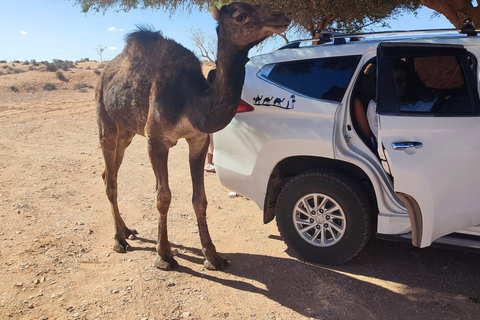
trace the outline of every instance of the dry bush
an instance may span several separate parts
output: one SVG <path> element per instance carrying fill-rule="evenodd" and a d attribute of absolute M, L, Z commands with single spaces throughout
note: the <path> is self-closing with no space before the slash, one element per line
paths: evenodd
<path fill-rule="evenodd" d="M 69 82 L 69 80 L 64 76 L 63 72 L 59 71 L 57 71 L 56 74 L 57 78 L 62 81 L 65 82 Z"/>
<path fill-rule="evenodd" d="M 43 87 L 44 90 L 50 91 L 55 90 L 57 89 L 55 84 L 51 83 L 46 83 Z"/>

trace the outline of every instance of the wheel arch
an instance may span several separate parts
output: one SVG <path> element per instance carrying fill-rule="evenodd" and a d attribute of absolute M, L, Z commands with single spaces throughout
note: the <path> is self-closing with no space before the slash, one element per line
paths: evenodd
<path fill-rule="evenodd" d="M 264 204 L 264 224 L 272 221 L 275 217 L 276 201 L 279 194 L 284 185 L 292 178 L 301 173 L 318 169 L 330 169 L 341 172 L 361 182 L 371 200 L 372 206 L 377 207 L 377 203 L 374 188 L 369 178 L 365 172 L 357 166 L 344 161 L 320 157 L 304 156 L 295 156 L 284 159 L 277 164 L 273 170 L 268 181 Z"/>

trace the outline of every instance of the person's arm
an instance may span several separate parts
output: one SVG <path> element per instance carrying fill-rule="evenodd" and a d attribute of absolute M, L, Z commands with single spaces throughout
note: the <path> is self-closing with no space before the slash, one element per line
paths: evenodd
<path fill-rule="evenodd" d="M 366 112 L 361 101 L 358 98 L 354 100 L 353 113 L 355 121 L 362 137 L 367 140 L 370 141 L 370 140 L 373 136 L 373 134 L 368 123 L 367 117 L 366 116 Z"/>

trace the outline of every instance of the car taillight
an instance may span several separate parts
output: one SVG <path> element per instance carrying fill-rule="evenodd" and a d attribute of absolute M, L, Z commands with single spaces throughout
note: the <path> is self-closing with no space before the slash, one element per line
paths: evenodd
<path fill-rule="evenodd" d="M 252 106 L 248 103 L 243 100 L 240 100 L 238 104 L 237 111 L 237 113 L 249 112 L 254 111 L 254 107 Z"/>

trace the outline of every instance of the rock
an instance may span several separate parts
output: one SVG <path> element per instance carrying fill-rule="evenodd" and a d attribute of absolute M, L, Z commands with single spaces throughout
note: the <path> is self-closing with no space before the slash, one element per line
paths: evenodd
<path fill-rule="evenodd" d="M 186 319 L 191 316 L 190 312 L 184 312 L 181 314 L 181 318 L 184 319 Z"/>
<path fill-rule="evenodd" d="M 21 282 L 14 284 L 14 287 L 22 287 L 23 285 L 23 283 Z"/>
<path fill-rule="evenodd" d="M 116 290 L 112 290 L 112 294 L 118 294 L 119 292 L 119 290 L 115 289 Z"/>

